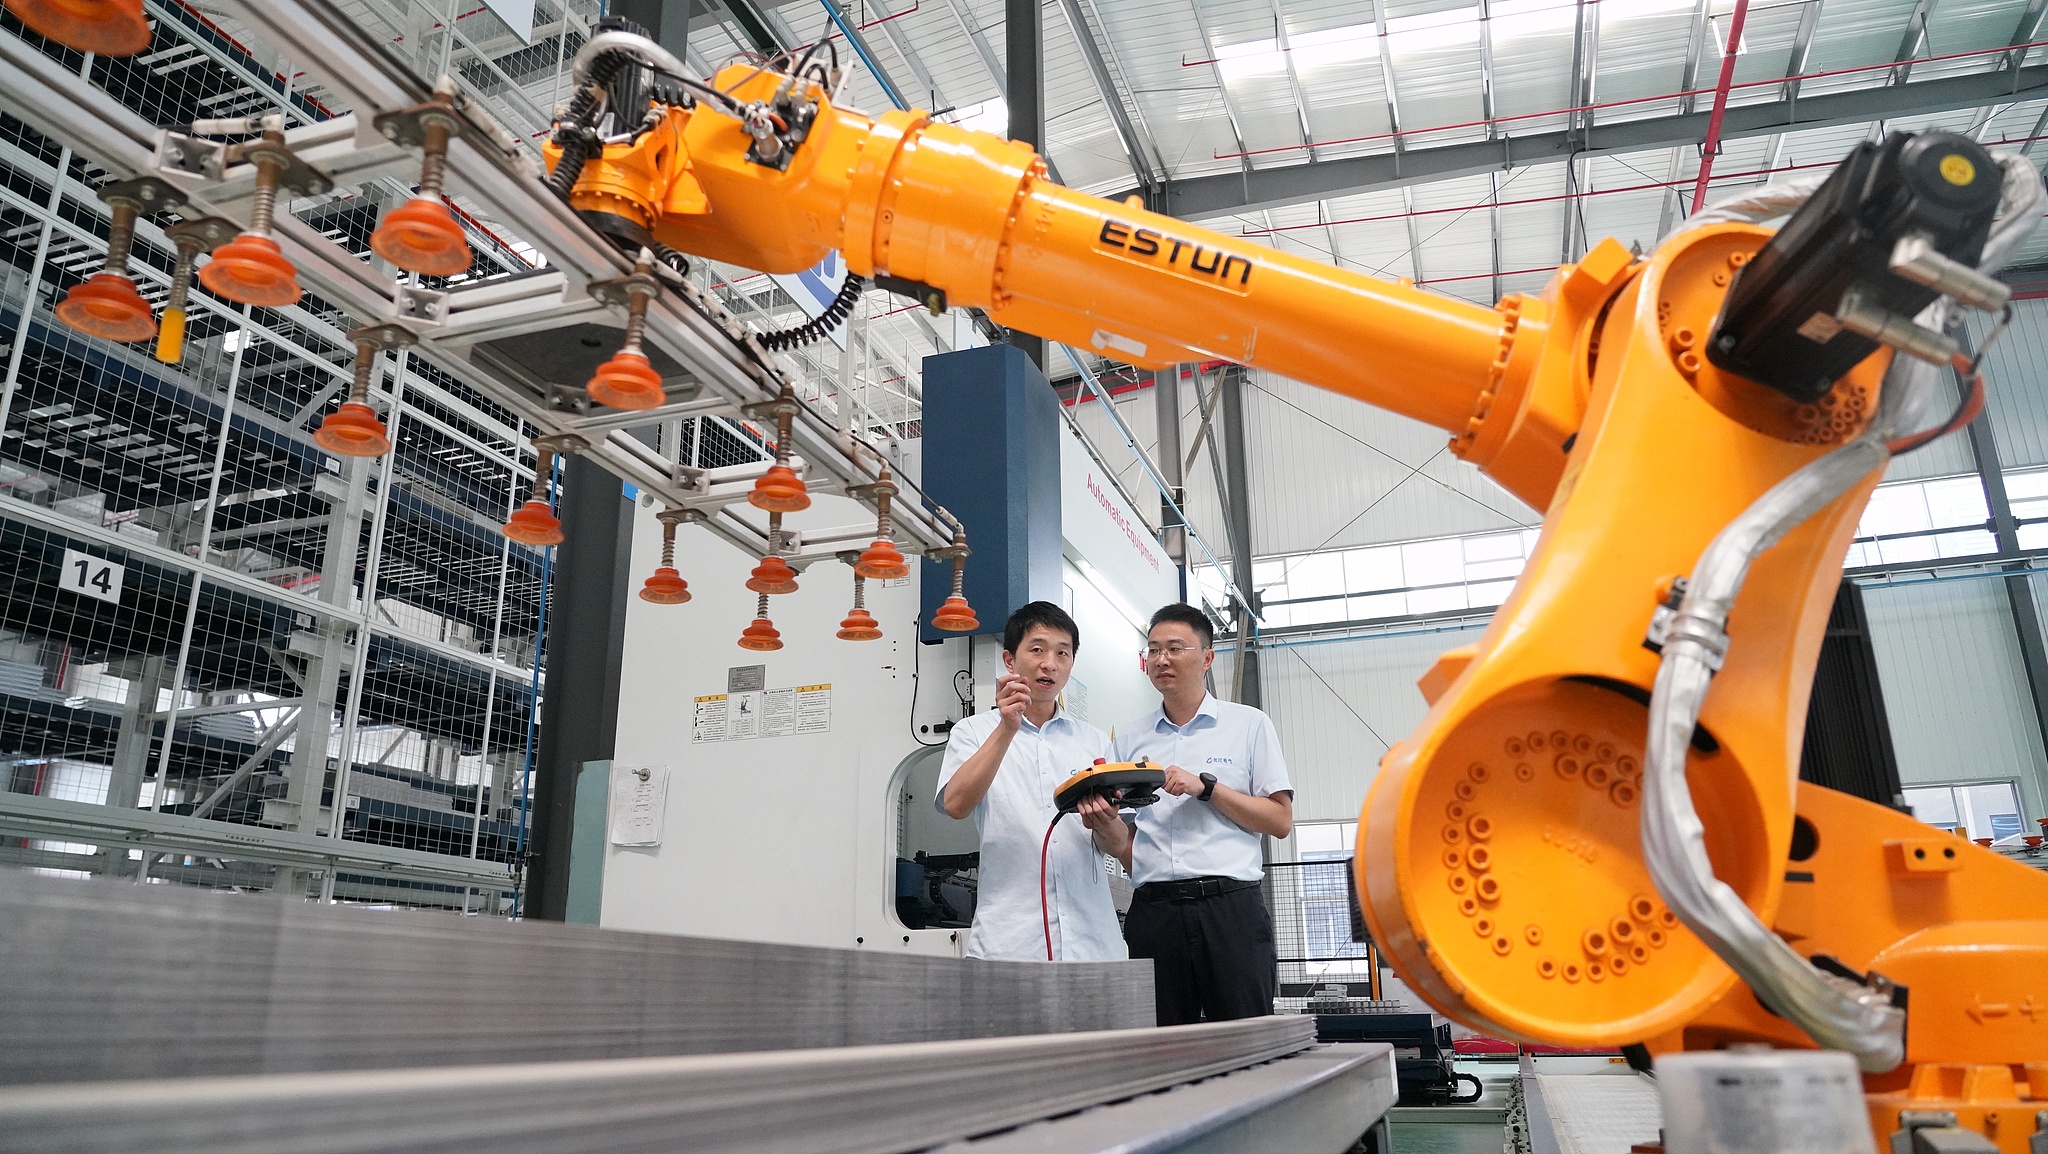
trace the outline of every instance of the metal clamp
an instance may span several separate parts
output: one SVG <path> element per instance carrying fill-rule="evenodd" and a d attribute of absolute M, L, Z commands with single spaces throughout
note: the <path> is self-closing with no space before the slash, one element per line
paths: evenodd
<path fill-rule="evenodd" d="M 180 221 L 164 230 L 166 238 L 179 248 L 187 247 L 184 242 L 189 240 L 197 251 L 209 251 L 233 239 L 240 231 L 240 226 L 227 218 L 210 216 Z"/>
<path fill-rule="evenodd" d="M 221 181 L 225 170 L 226 144 L 193 135 L 164 130 L 159 132 L 151 165 L 157 171 L 184 175 L 210 183 Z"/>
<path fill-rule="evenodd" d="M 145 215 L 163 211 L 173 211 L 185 208 L 187 203 L 182 194 L 170 184 L 154 176 L 140 176 L 130 179 L 111 182 L 101 187 L 97 193 L 99 199 L 110 205 L 126 202 Z"/>
<path fill-rule="evenodd" d="M 448 322 L 450 310 L 451 292 L 400 283 L 394 295 L 394 312 L 397 318 L 422 325 L 440 327 Z"/>
<path fill-rule="evenodd" d="M 545 449 L 561 454 L 586 452 L 592 448 L 591 442 L 583 436 L 571 433 L 555 433 L 535 436 L 530 440 L 536 448 Z"/>
<path fill-rule="evenodd" d="M 224 166 L 270 160 L 277 168 L 279 185 L 301 196 L 325 194 L 333 189 L 333 181 L 323 173 L 304 162 L 286 145 L 268 139 L 228 146 L 223 159 Z"/>
<path fill-rule="evenodd" d="M 585 289 L 591 298 L 607 305 L 631 308 L 635 292 L 658 298 L 662 286 L 657 278 L 650 273 L 638 273 L 625 277 L 608 280 L 588 282 Z"/>
<path fill-rule="evenodd" d="M 345 340 L 354 345 L 370 344 L 375 351 L 411 347 L 417 343 L 417 336 L 407 328 L 392 322 L 358 328 L 346 334 Z"/>
<path fill-rule="evenodd" d="M 455 136 L 468 137 L 474 130 L 456 110 L 452 103 L 440 99 L 406 108 L 378 114 L 371 123 L 383 137 L 395 144 L 410 148 L 420 148 L 426 144 L 429 124 L 439 123 Z"/>

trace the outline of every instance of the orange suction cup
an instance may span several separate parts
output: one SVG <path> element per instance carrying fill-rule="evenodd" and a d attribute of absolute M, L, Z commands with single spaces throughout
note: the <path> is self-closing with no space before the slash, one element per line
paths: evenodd
<path fill-rule="evenodd" d="M 748 498 L 751 505 L 769 512 L 795 512 L 808 508 L 811 502 L 803 481 L 785 464 L 776 462 L 757 481 Z"/>
<path fill-rule="evenodd" d="M 881 580 L 902 578 L 908 576 L 909 568 L 903 554 L 891 541 L 878 538 L 860 556 L 854 567 L 856 574 L 864 578 Z"/>
<path fill-rule="evenodd" d="M 387 429 L 369 405 L 352 401 L 343 403 L 337 410 L 327 415 L 313 435 L 319 445 L 339 455 L 365 458 L 382 456 L 392 448 Z"/>
<path fill-rule="evenodd" d="M 501 530 L 504 536 L 529 545 L 542 546 L 560 544 L 564 539 L 560 520 L 553 514 L 548 502 L 531 498 L 513 513 Z"/>
<path fill-rule="evenodd" d="M 644 354 L 623 350 L 603 363 L 585 386 L 591 400 L 608 407 L 624 410 L 646 410 L 659 407 L 666 399 L 659 375 L 655 372 Z"/>
<path fill-rule="evenodd" d="M 445 204 L 438 199 L 416 197 L 386 212 L 370 239 L 372 251 L 404 270 L 432 276 L 453 276 L 471 268 L 471 253 L 464 233 Z"/>
<path fill-rule="evenodd" d="M 72 288 L 54 310 L 58 319 L 75 330 L 85 334 L 122 342 L 137 342 L 150 339 L 157 332 L 150 305 L 138 292 L 132 278 L 115 273 L 101 272 Z"/>
<path fill-rule="evenodd" d="M 744 630 L 738 644 L 744 649 L 760 651 L 775 651 L 783 647 L 779 632 L 769 619 L 757 616 Z"/>
<path fill-rule="evenodd" d="M 297 302 L 302 294 L 293 265 L 284 258 L 276 242 L 267 237 L 244 233 L 214 250 L 210 262 L 199 270 L 199 280 L 208 290 L 227 300 L 258 307 L 283 307 Z"/>
<path fill-rule="evenodd" d="M 979 628 L 979 623 L 967 601 L 961 596 L 955 595 L 947 598 L 934 614 L 931 623 L 935 629 L 953 632 L 964 632 Z"/>
<path fill-rule="evenodd" d="M 657 604 L 681 604 L 690 600 L 692 595 L 688 590 L 687 584 L 675 568 L 664 566 L 657 569 L 645 582 L 639 593 L 640 599 Z"/>
<path fill-rule="evenodd" d="M 797 573 L 778 556 L 770 555 L 752 570 L 749 580 L 745 584 L 747 588 L 761 594 L 785 594 L 797 591 Z"/>
<path fill-rule="evenodd" d="M 131 56 L 150 46 L 152 34 L 144 15 L 142 0 L 5 0 L 5 6 L 34 31 L 69 48 L 109 56 Z"/>
<path fill-rule="evenodd" d="M 883 634 L 877 622 L 865 608 L 855 607 L 843 621 L 836 635 L 840 639 L 852 641 L 865 641 L 879 639 Z"/>

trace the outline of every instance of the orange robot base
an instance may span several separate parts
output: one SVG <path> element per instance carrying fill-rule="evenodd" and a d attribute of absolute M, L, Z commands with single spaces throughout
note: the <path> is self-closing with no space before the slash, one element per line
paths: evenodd
<path fill-rule="evenodd" d="M 1894 810 L 1803 782 L 1798 788 L 1794 836 L 1782 861 L 1785 893 L 1771 927 L 1806 957 L 1824 956 L 1858 972 L 1876 971 L 1907 989 L 1907 1062 L 1895 1071 L 1865 1077 L 1874 1130 L 1881 1145 L 1907 1111 L 1951 1112 L 1964 1127 L 1986 1134 L 2004 1154 L 2030 1154 L 2039 1112 L 2048 1111 L 2048 926 L 2038 914 L 2048 907 L 2048 874 L 1921 823 Z M 1648 1041 L 1651 1050 L 1714 1048 L 1747 1041 L 1794 1047 L 1812 1045 L 1796 1028 L 1763 1007 L 1747 988 L 1739 985 L 1680 1030 Z"/>

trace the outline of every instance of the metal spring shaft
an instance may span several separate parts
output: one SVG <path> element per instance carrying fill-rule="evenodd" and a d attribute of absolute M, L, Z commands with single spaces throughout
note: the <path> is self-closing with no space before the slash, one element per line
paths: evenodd
<path fill-rule="evenodd" d="M 269 237 L 273 223 L 280 173 L 280 163 L 273 158 L 259 157 L 256 162 L 258 170 L 251 209 L 249 233 L 256 236 Z"/>
<path fill-rule="evenodd" d="M 194 244 L 180 243 L 178 247 L 178 259 L 175 265 L 166 303 L 166 310 L 183 310 L 187 303 L 196 257 L 200 249 Z"/>
<path fill-rule="evenodd" d="M 371 377 L 374 367 L 378 347 L 372 342 L 365 340 L 357 342 L 356 347 L 357 354 L 354 369 L 354 375 L 349 398 L 350 403 L 367 404 Z"/>
<path fill-rule="evenodd" d="M 112 210 L 105 271 L 120 276 L 128 276 L 128 268 L 138 211 L 135 205 L 126 203 L 114 203 Z"/>
<path fill-rule="evenodd" d="M 450 132 L 448 126 L 437 117 L 428 117 L 424 126 L 423 159 L 418 195 L 422 198 L 432 199 L 439 198 L 442 193 Z"/>

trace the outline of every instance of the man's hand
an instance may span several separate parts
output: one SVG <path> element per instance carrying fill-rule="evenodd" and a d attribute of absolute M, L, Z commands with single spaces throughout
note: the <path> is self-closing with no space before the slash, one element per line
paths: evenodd
<path fill-rule="evenodd" d="M 1080 800 L 1076 811 L 1087 828 L 1099 834 L 1111 824 L 1122 825 L 1117 808 L 1099 793 Z"/>
<path fill-rule="evenodd" d="M 1196 774 L 1176 766 L 1169 766 L 1164 770 L 1165 780 L 1163 787 L 1166 793 L 1178 796 L 1200 797 L 1207 785 Z"/>
<path fill-rule="evenodd" d="M 1100 795 L 1091 795 L 1080 802 L 1076 811 L 1092 834 L 1094 843 L 1101 851 L 1116 856 L 1129 870 L 1132 841 L 1131 829 L 1122 819 L 1116 806 Z"/>
<path fill-rule="evenodd" d="M 1019 730 L 1031 697 L 1030 690 L 1024 678 L 1013 673 L 1005 673 L 998 677 L 995 703 L 1001 715 L 999 725 L 1006 734 L 1015 735 Z"/>

